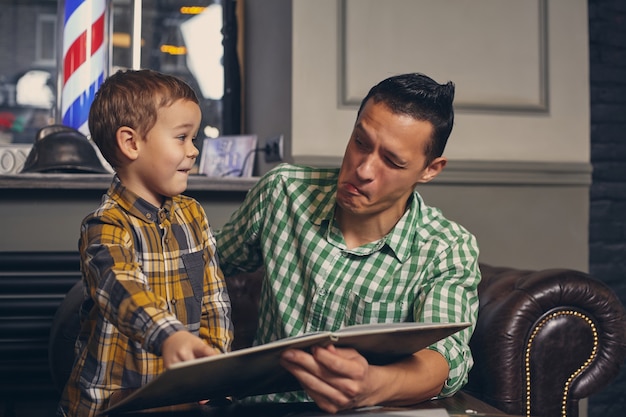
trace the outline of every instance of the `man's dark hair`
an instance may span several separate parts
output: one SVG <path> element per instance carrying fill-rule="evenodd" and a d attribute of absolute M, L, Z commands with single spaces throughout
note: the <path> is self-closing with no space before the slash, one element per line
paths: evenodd
<path fill-rule="evenodd" d="M 405 114 L 415 119 L 430 122 L 433 126 L 433 138 L 425 150 L 427 164 L 442 155 L 454 123 L 454 114 L 453 103 L 455 91 L 455 84 L 450 81 L 445 84 L 439 84 L 431 78 L 421 73 L 410 73 L 389 77 L 372 87 L 361 103 L 358 114 L 360 114 L 367 101 L 371 99 L 376 103 L 383 103 L 395 114 Z"/>

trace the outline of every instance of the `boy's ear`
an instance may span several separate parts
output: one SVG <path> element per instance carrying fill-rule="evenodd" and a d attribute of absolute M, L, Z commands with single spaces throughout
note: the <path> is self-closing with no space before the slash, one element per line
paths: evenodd
<path fill-rule="evenodd" d="M 121 126 L 116 132 L 116 139 L 118 147 L 121 153 L 129 159 L 134 160 L 138 157 L 139 153 L 139 136 L 135 130 L 131 128 L 126 126 Z"/>
<path fill-rule="evenodd" d="M 433 160 L 423 171 L 421 176 L 418 182 L 422 183 L 426 183 L 430 181 L 436 177 L 445 167 L 447 163 L 447 158 L 443 157 L 438 157 Z"/>

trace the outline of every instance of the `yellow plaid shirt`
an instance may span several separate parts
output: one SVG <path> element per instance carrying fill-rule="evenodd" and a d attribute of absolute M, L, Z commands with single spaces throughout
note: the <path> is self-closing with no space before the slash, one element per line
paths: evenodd
<path fill-rule="evenodd" d="M 71 416 L 92 416 L 108 407 L 111 395 L 142 386 L 164 370 L 161 352 L 162 341 L 175 332 L 186 329 L 222 352 L 229 350 L 233 334 L 230 316 L 230 301 L 216 255 L 215 242 L 204 211 L 198 202 L 188 197 L 178 196 L 167 200 L 161 208 L 154 207 L 125 188 L 116 176 L 100 207 L 82 221 L 79 245 L 82 271 L 86 292 L 81 311 L 82 329 L 76 344 L 77 359 L 61 400 L 59 413 Z"/>

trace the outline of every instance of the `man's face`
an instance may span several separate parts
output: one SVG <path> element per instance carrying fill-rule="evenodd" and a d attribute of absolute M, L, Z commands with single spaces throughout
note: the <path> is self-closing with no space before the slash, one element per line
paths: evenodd
<path fill-rule="evenodd" d="M 365 218 L 380 216 L 385 220 L 397 221 L 403 214 L 409 197 L 418 183 L 428 182 L 441 171 L 446 162 L 445 158 L 438 158 L 427 166 L 425 150 L 432 137 L 433 127 L 430 122 L 417 120 L 407 115 L 394 113 L 384 104 L 369 100 L 362 110 L 356 122 L 345 152 L 338 180 L 337 201 L 340 210 L 346 215 L 351 214 Z"/>

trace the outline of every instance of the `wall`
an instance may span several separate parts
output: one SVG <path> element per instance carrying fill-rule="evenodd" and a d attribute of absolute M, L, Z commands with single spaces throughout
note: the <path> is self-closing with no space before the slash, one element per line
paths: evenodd
<path fill-rule="evenodd" d="M 402 64 L 434 73 L 438 79 L 456 78 L 461 107 L 457 112 L 457 123 L 447 151 L 452 178 L 445 175 L 423 189 L 429 203 L 442 207 L 445 213 L 464 224 L 480 238 L 483 262 L 533 268 L 565 266 L 586 270 L 588 263 L 587 207 L 590 172 L 588 163 L 588 87 L 585 80 L 587 67 L 580 62 L 587 59 L 587 47 L 580 44 L 583 30 L 571 31 L 573 26 L 586 28 L 584 2 L 580 0 L 536 0 L 514 9 L 524 14 L 523 21 L 534 30 L 532 38 L 546 43 L 534 48 L 524 41 L 521 49 L 532 55 L 533 79 L 525 81 L 522 89 L 511 88 L 507 97 L 488 97 L 472 84 L 465 85 L 462 64 L 477 65 L 469 62 L 459 62 L 444 74 L 436 58 L 446 52 L 433 41 L 413 42 L 426 34 L 401 32 L 410 42 L 394 49 L 397 54 L 420 47 L 413 60 Z M 338 165 L 355 116 L 355 100 L 378 74 L 351 68 L 371 55 L 374 63 L 375 50 L 361 47 L 355 36 L 363 33 L 360 21 L 373 18 L 354 0 L 318 0 L 314 2 L 298 0 L 264 0 L 262 5 L 249 0 L 246 4 L 244 92 L 246 131 L 257 133 L 262 140 L 277 133 L 284 133 L 290 161 L 320 165 Z M 8 231 L 19 235 L 4 234 L 8 247 L 26 236 L 41 235 L 34 245 L 55 248 L 67 223 L 47 220 L 54 228 L 43 234 L 48 229 L 35 221 L 36 232 L 9 220 Z M 53 198 L 46 204 L 48 216 L 74 217 L 84 214 L 83 198 L 67 200 Z M 23 197 L 21 202 L 5 195 L 3 205 L 6 219 L 39 210 L 36 196 Z M 436 17 L 440 2 L 393 0 L 401 12 L 418 3 L 420 15 Z M 492 2 L 482 0 L 477 9 L 507 12 Z M 485 212 L 501 221 L 497 229 L 485 221 Z M 379 15 L 385 10 L 373 2 L 368 4 Z M 391 72 L 394 68 L 373 66 L 376 71 Z M 475 52 L 489 58 L 489 47 Z M 479 88 L 485 85 L 485 78 L 474 79 Z M 488 32 L 473 34 L 484 42 Z M 501 19 L 508 27 L 511 16 L 507 14 Z M 259 161 L 262 173 L 270 166 Z M 212 201 L 207 200 L 207 211 L 211 212 Z M 341 58 L 340 48 L 345 49 L 346 59 Z M 505 164 L 494 169 L 492 161 Z M 373 34 L 382 36 L 384 26 Z M 517 33 L 524 33 L 523 27 L 516 26 Z M 438 31 L 435 40 L 444 36 Z M 519 76 L 508 82 L 514 85 Z M 501 44 L 492 46 L 504 50 Z M 485 12 L 485 19 L 493 18 Z"/>
<path fill-rule="evenodd" d="M 341 157 L 345 142 L 337 139 L 350 132 L 359 102 L 373 84 L 392 74 L 417 71 L 426 73 L 441 82 L 452 80 L 456 83 L 456 125 L 446 152 L 449 158 L 457 160 L 483 160 L 589 162 L 588 53 L 586 1 L 582 0 L 531 0 L 523 1 L 477 0 L 470 3 L 463 0 L 395 0 L 388 2 L 373 0 L 294 0 L 293 86 L 293 157 L 316 156 Z"/>
<path fill-rule="evenodd" d="M 510 96 L 490 98 L 480 94 L 481 89 L 463 84 L 463 72 L 456 68 L 445 74 L 436 66 L 431 67 L 438 79 L 460 77 L 458 120 L 447 152 L 450 162 L 441 177 L 422 189 L 428 203 L 441 207 L 448 216 L 462 223 L 479 237 L 482 262 L 528 268 L 568 267 L 588 270 L 588 218 L 590 171 L 588 156 L 588 121 L 587 44 L 581 42 L 587 27 L 585 2 L 580 0 L 537 0 L 515 9 L 526 14 L 524 21 L 535 30 L 535 40 L 544 40 L 545 45 L 533 47 L 522 41 L 523 49 L 533 53 L 534 80 L 525 81 L 536 92 L 526 96 L 523 90 L 511 89 Z M 371 82 L 360 78 L 358 70 L 342 70 L 341 46 L 353 62 L 359 62 L 371 55 L 350 34 L 363 32 L 356 17 L 371 19 L 355 2 L 346 0 L 263 0 L 246 2 L 244 82 L 245 131 L 257 133 L 262 140 L 277 133 L 285 134 L 287 159 L 300 163 L 338 166 L 355 116 L 355 100 Z M 3 192 L 0 214 L 5 232 L 1 240 L 4 247 L 32 246 L 40 248 L 74 247 L 76 225 L 99 197 L 47 195 L 41 202 L 36 193 Z M 411 67 L 420 69 L 437 58 L 437 43 L 429 39 L 419 42 L 410 42 L 401 49 L 393 48 L 399 55 L 420 46 Z M 218 226 L 227 217 L 225 212 L 237 205 L 220 206 L 219 198 L 207 197 L 204 203 L 208 213 L 216 212 Z M 424 6 L 418 11 L 428 17 L 440 2 L 394 0 L 393 4 L 408 7 L 416 3 Z M 487 12 L 493 4 L 481 0 L 479 9 Z M 485 42 L 488 32 L 475 35 Z M 259 162 L 263 173 L 270 165 Z M 476 80 L 479 86 L 486 82 L 480 78 Z M 340 81 L 350 87 L 338 88 Z M 573 31 L 574 25 L 586 29 Z"/>
<path fill-rule="evenodd" d="M 626 4 L 621 0 L 589 0 L 590 73 L 591 87 L 591 161 L 593 165 L 593 181 L 591 192 L 589 245 L 590 249 L 590 273 L 604 281 L 619 294 L 621 301 L 626 304 L 626 280 L 624 276 L 626 269 L 626 148 L 625 144 L 626 120 Z M 626 416 L 626 363 L 616 382 L 599 394 L 589 399 L 589 416 Z"/>
<path fill-rule="evenodd" d="M 245 3 L 244 10 L 245 29 L 244 33 L 245 67 L 243 75 L 244 95 L 244 131 L 256 133 L 262 145 L 267 138 L 283 133 L 285 141 L 285 155 L 291 155 L 292 129 L 291 115 L 292 97 L 292 0 L 270 0 L 256 1 L 252 0 Z M 266 163 L 262 157 L 257 157 L 255 168 L 257 174 L 265 172 L 274 165 Z"/>
<path fill-rule="evenodd" d="M 589 135 L 587 9 L 585 0 L 475 1 L 397 0 L 382 3 L 374 0 L 293 0 L 291 140 L 293 161 L 310 165 L 338 166 L 354 122 L 359 102 L 371 85 L 392 74 L 413 71 L 425 72 L 439 81 L 453 80 L 457 87 L 455 127 L 445 153 L 450 162 L 440 177 L 421 189 L 428 203 L 442 208 L 445 214 L 463 224 L 478 236 L 482 262 L 526 268 L 567 267 L 588 270 L 588 211 L 591 168 L 589 161 Z M 265 45 L 268 58 L 274 51 L 270 45 Z"/>

